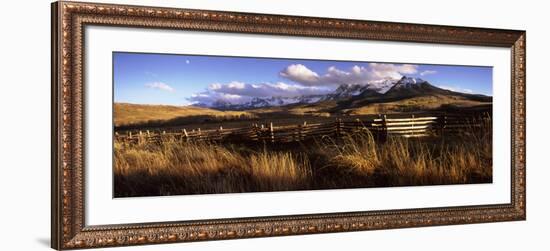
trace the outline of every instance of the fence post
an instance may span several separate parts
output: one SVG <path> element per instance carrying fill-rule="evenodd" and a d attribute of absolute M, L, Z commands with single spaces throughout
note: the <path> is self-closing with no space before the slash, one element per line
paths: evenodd
<path fill-rule="evenodd" d="M 298 127 L 298 141 L 301 141 L 302 139 L 302 129 L 303 125 L 301 124 L 299 124 Z"/>
<path fill-rule="evenodd" d="M 382 132 L 382 136 L 381 138 L 384 143 L 387 139 L 388 133 L 387 120 L 386 122 L 387 117 L 385 113 L 382 118 L 382 125 L 383 127 Z"/>
<path fill-rule="evenodd" d="M 260 126 L 256 123 L 254 123 L 253 126 L 253 134 L 255 138 L 255 141 L 260 141 L 261 139 L 261 133 Z"/>
<path fill-rule="evenodd" d="M 445 132 L 447 124 L 447 115 L 445 111 L 443 118 L 443 122 L 441 127 L 442 129 L 442 137 Z"/>
<path fill-rule="evenodd" d="M 375 127 L 376 135 L 376 140 L 381 140 L 382 131 L 383 127 L 382 115 L 380 114 L 378 114 L 378 119 L 380 120 L 379 122 L 379 126 L 377 126 Z"/>
<path fill-rule="evenodd" d="M 264 145 L 265 143 L 265 137 L 266 139 L 264 129 L 265 127 L 263 123 L 260 125 L 259 132 L 259 137 L 262 141 Z"/>
<path fill-rule="evenodd" d="M 415 123 L 414 118 L 415 118 L 414 114 L 410 115 L 412 116 L 411 123 L 411 136 L 415 137 L 413 136 L 415 135 L 414 128 Z"/>
<path fill-rule="evenodd" d="M 301 140 L 306 140 L 307 134 L 307 121 L 304 121 L 304 122 L 301 129 Z"/>
<path fill-rule="evenodd" d="M 190 141 L 189 140 L 188 134 L 185 128 L 183 130 L 183 134 L 186 142 Z"/>
<path fill-rule="evenodd" d="M 275 141 L 273 126 L 273 124 L 274 123 L 270 122 L 270 129 L 269 127 L 270 133 L 271 143 L 274 143 Z"/>
<path fill-rule="evenodd" d="M 441 137 L 442 137 L 444 133 L 444 129 L 446 122 L 445 123 L 446 118 L 445 113 L 444 113 L 437 117 L 437 128 L 436 126 L 437 131 Z"/>
<path fill-rule="evenodd" d="M 256 140 L 259 141 L 261 140 L 261 126 L 256 123 L 254 129 L 255 134 L 256 136 Z"/>

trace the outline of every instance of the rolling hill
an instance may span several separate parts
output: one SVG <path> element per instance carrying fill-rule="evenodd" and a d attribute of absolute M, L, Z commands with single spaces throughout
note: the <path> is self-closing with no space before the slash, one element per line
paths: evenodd
<path fill-rule="evenodd" d="M 167 121 L 185 117 L 199 117 L 224 118 L 239 118 L 244 117 L 248 118 L 255 116 L 251 113 L 243 111 L 221 111 L 207 108 L 191 106 L 180 106 L 158 105 L 128 104 L 130 103 L 114 103 L 114 122 L 115 126 L 121 126 L 141 124 L 150 122 L 161 121 Z"/>
<path fill-rule="evenodd" d="M 384 82 L 383 89 L 377 84 L 376 88 L 366 85 L 342 85 L 333 92 L 325 95 L 314 95 L 288 98 L 280 97 L 255 98 L 251 102 L 242 104 L 231 104 L 224 102 L 215 103 L 213 107 L 189 106 L 147 105 L 120 103 L 114 103 L 114 120 L 115 126 L 170 126 L 214 122 L 260 119 L 289 119 L 306 116 L 313 117 L 326 117 L 348 115 L 364 115 L 386 113 L 408 113 L 415 112 L 477 110 L 491 111 L 492 97 L 479 94 L 472 94 L 457 92 L 436 87 L 428 82 L 417 78 L 404 77 L 398 80 Z"/>
<path fill-rule="evenodd" d="M 492 103 L 492 97 L 479 94 L 471 94 L 452 91 L 437 87 L 424 80 L 414 78 L 404 77 L 397 81 L 394 81 L 392 86 L 386 92 L 382 93 L 375 89 L 368 86 L 350 85 L 343 85 L 336 89 L 335 93 L 328 94 L 315 103 L 297 103 L 288 105 L 254 109 L 248 111 L 258 114 L 265 113 L 286 113 L 296 115 L 312 115 L 316 116 L 339 115 L 360 115 L 382 113 L 420 112 L 445 110 L 468 109 L 479 107 L 486 110 Z"/>
<path fill-rule="evenodd" d="M 490 105 L 492 102 L 492 97 L 479 94 L 472 94 L 457 92 L 440 88 L 430 84 L 429 82 L 419 79 L 404 77 L 398 81 L 385 93 L 369 92 L 365 92 L 361 94 L 339 102 L 332 112 L 336 112 L 340 111 L 346 114 L 366 114 L 379 113 L 408 112 L 437 110 L 455 108 L 455 109 Z"/>

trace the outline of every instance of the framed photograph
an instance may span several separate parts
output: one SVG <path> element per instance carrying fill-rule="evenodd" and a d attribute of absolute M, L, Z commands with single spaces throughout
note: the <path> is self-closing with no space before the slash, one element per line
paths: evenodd
<path fill-rule="evenodd" d="M 52 247 L 56 249 L 87 248 L 383 229 L 522 220 L 526 219 L 525 148 L 525 31 L 339 19 L 71 2 L 54 2 L 52 9 Z"/>

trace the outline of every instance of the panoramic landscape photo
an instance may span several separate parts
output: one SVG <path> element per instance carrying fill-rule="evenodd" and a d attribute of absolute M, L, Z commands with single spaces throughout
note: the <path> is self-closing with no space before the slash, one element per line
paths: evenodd
<path fill-rule="evenodd" d="M 434 65 L 426 64 L 245 57 L 113 52 L 113 124 L 113 157 L 114 197 L 157 196 L 336 189 L 492 183 L 492 66 Z"/>

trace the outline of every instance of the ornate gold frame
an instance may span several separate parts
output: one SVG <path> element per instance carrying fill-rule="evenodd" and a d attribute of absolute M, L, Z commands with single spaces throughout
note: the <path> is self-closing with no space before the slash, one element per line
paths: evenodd
<path fill-rule="evenodd" d="M 474 28 L 351 20 L 273 15 L 118 5 L 69 2 L 57 2 L 52 4 L 52 209 L 52 248 L 59 249 L 90 248 L 97 247 L 259 237 L 413 227 L 521 220 L 526 219 L 525 148 L 525 90 L 526 78 L 525 31 Z M 83 108 L 84 104 L 83 85 L 83 63 L 84 29 L 85 25 L 99 25 L 225 32 L 252 33 L 332 38 L 377 40 L 505 47 L 511 49 L 512 111 L 512 130 L 511 203 L 507 204 L 400 210 L 356 212 L 212 220 L 128 224 L 124 225 L 85 226 L 84 181 L 84 167 Z"/>

